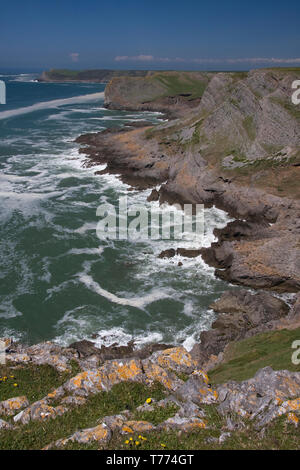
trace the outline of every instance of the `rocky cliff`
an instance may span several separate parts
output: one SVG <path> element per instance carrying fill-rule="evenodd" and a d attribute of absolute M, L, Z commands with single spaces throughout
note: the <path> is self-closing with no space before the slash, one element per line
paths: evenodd
<path fill-rule="evenodd" d="M 116 77 L 112 79 L 107 86 L 105 92 L 105 104 L 108 108 L 115 109 L 142 110 L 153 110 L 165 112 L 169 115 L 174 116 L 182 115 L 190 110 L 195 108 L 199 105 L 201 98 L 208 83 L 211 78 L 212 74 L 208 73 L 194 72 L 179 72 L 172 71 L 168 72 L 150 72 L 144 77 Z"/>
<path fill-rule="evenodd" d="M 190 353 L 182 347 L 169 347 L 151 353 L 150 349 L 130 355 L 121 348 L 115 348 L 111 351 L 115 359 L 109 359 L 110 351 L 100 351 L 89 342 L 77 343 L 65 349 L 49 342 L 28 347 L 6 341 L 6 365 L 1 365 L 0 408 L 0 445 L 1 449 L 151 449 L 227 449 L 299 448 L 298 427 L 300 411 L 300 367 L 290 364 L 289 342 L 299 334 L 299 328 L 294 332 L 280 331 L 268 338 L 257 336 L 245 353 L 243 342 L 233 343 L 235 350 L 228 350 L 222 361 L 212 361 L 207 374 L 194 351 Z M 229 305 L 226 298 L 222 308 Z M 289 370 L 278 370 L 286 365 Z M 274 353 L 274 343 L 279 349 Z"/>
<path fill-rule="evenodd" d="M 221 231 L 215 231 L 219 241 L 201 252 L 205 261 L 216 267 L 216 275 L 231 282 L 256 288 L 269 288 L 282 292 L 297 292 L 300 288 L 300 230 L 299 221 L 300 201 L 300 116 L 298 107 L 291 102 L 292 82 L 299 76 L 296 70 L 255 70 L 248 73 L 199 75 L 202 93 L 201 98 L 194 90 L 195 104 L 188 108 L 179 101 L 171 106 L 171 111 L 177 118 L 156 127 L 135 129 L 131 131 L 107 132 L 83 136 L 77 141 L 86 145 L 82 152 L 89 155 L 91 162 L 104 162 L 108 164 L 107 171 L 121 172 L 128 182 L 140 184 L 144 180 L 151 186 L 162 183 L 157 197 L 162 201 L 202 203 L 208 206 L 214 205 L 227 211 L 237 219 Z M 130 97 L 136 88 L 136 78 L 112 80 L 107 87 L 105 103 L 117 105 L 117 95 L 122 91 L 119 107 L 123 107 L 127 102 L 139 109 L 145 109 L 144 99 L 146 95 L 141 93 L 131 102 Z M 180 96 L 185 88 L 181 82 Z"/>
<path fill-rule="evenodd" d="M 125 70 L 115 71 L 117 70 L 104 69 L 88 70 L 78 71 L 66 69 L 52 69 L 48 71 L 44 71 L 38 79 L 39 81 L 44 82 L 93 82 L 106 83 L 110 81 L 113 77 L 127 76 L 136 77 L 143 77 L 147 75 L 149 71 L 135 70 Z"/>
<path fill-rule="evenodd" d="M 153 345 L 137 352 L 132 345 L 98 350 L 89 342 L 76 343 L 67 348 L 48 343 L 28 347 L 5 340 L 7 365 L 0 366 L 0 435 L 2 448 L 130 449 L 139 447 L 145 449 L 246 449 L 299 449 L 300 385 L 300 365 L 292 359 L 294 344 L 300 337 L 300 173 L 300 123 L 299 108 L 291 103 L 291 84 L 299 75 L 300 70 L 260 70 L 247 73 L 187 74 L 152 75 L 112 79 L 106 90 L 106 106 L 135 109 L 157 109 L 169 112 L 173 119 L 155 127 L 146 124 L 81 136 L 76 140 L 84 146 L 80 151 L 88 156 L 87 164 L 107 163 L 106 171 L 121 174 L 124 180 L 137 187 L 153 187 L 150 200 L 212 204 L 226 210 L 237 219 L 215 232 L 218 241 L 207 249 L 176 250 L 184 263 L 186 257 L 199 255 L 216 268 L 216 276 L 247 288 L 230 288 L 212 307 L 217 316 L 210 330 L 201 333 L 199 343 L 189 352 L 179 346 Z M 166 250 L 161 256 L 173 256 L 172 250 Z M 277 292 L 288 294 L 282 300 Z"/>

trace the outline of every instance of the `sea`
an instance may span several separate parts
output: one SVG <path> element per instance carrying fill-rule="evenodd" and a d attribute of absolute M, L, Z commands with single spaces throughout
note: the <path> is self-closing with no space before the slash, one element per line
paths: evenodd
<path fill-rule="evenodd" d="M 225 226 L 230 219 L 228 214 L 214 207 L 204 210 L 204 235 L 193 240 L 143 239 L 98 239 L 96 229 L 99 218 L 96 213 L 98 206 L 105 203 L 117 206 L 120 197 L 127 197 L 129 205 L 142 204 L 150 210 L 168 210 L 168 206 L 160 208 L 157 202 L 146 202 L 151 190 L 137 191 L 121 181 L 118 175 L 94 174 L 106 165 L 88 166 L 75 140 L 81 134 L 100 131 L 113 127 L 123 127 L 133 122 L 146 120 L 154 124 L 164 123 L 165 118 L 161 113 L 108 110 L 104 106 L 104 83 L 43 83 L 37 81 L 37 73 L 0 73 L 0 79 L 6 83 L 7 104 L 0 104 L 0 335 L 31 344 L 49 340 L 65 346 L 82 338 L 94 341 L 96 346 L 123 345 L 133 340 L 138 347 L 155 342 L 182 344 L 189 350 L 198 341 L 201 331 L 209 328 L 215 316 L 210 306 L 229 286 L 214 276 L 214 269 L 205 264 L 201 257 L 191 258 L 176 257 L 163 259 L 158 258 L 160 251 L 179 246 L 196 248 L 209 245 L 215 240 L 213 228 Z"/>

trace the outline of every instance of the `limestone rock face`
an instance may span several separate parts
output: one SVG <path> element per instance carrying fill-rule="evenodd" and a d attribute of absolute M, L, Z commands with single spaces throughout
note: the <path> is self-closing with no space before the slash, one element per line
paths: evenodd
<path fill-rule="evenodd" d="M 300 372 L 293 373 L 285 370 L 279 371 L 275 371 L 270 367 L 265 367 L 257 372 L 253 378 L 239 383 L 233 381 L 218 387 L 219 400 L 220 404 L 217 410 L 223 415 L 229 415 L 233 412 L 244 417 L 255 421 L 256 425 L 259 427 L 266 425 L 276 417 L 289 412 L 300 411 Z"/>
<path fill-rule="evenodd" d="M 14 422 L 16 423 L 27 424 L 31 421 L 44 421 L 49 419 L 53 419 L 63 414 L 68 411 L 68 408 L 61 406 L 54 407 L 47 405 L 43 400 L 36 402 L 31 405 L 21 412 L 14 416 Z"/>
<path fill-rule="evenodd" d="M 56 401 L 60 399 L 64 396 L 65 392 L 64 388 L 61 386 L 51 392 L 49 392 L 45 398 L 42 400 L 46 403 L 49 403 L 53 401 Z"/>
<path fill-rule="evenodd" d="M 231 341 L 239 340 L 244 338 L 250 336 L 252 331 L 256 334 L 267 330 L 271 321 L 273 327 L 275 321 L 287 315 L 289 311 L 288 305 L 280 299 L 267 292 L 261 292 L 253 294 L 244 289 L 227 291 L 211 306 L 216 313 L 219 313 L 218 318 L 212 323 L 212 329 L 201 333 L 201 351 L 205 354 L 207 358 L 211 355 L 217 355 L 224 350 L 225 346 Z"/>
<path fill-rule="evenodd" d="M 134 421 L 125 421 L 121 429 L 121 434 L 146 433 L 147 432 L 153 431 L 156 427 L 154 425 L 146 421 L 136 421 L 132 420 Z"/>
<path fill-rule="evenodd" d="M 108 390 L 110 385 L 106 375 L 102 371 L 98 369 L 99 370 L 91 370 L 82 372 L 78 374 L 72 378 L 64 385 L 64 389 L 67 393 L 86 397 L 85 396 L 102 391 Z"/>
<path fill-rule="evenodd" d="M 146 377 L 146 382 L 149 384 L 153 384 L 154 382 L 158 382 L 162 384 L 167 390 L 173 391 L 177 389 L 183 382 L 182 380 L 177 377 L 175 373 L 167 369 L 165 369 L 150 360 L 151 359 L 142 361 L 143 365 L 144 372 Z"/>
<path fill-rule="evenodd" d="M 13 429 L 13 426 L 9 423 L 8 423 L 5 421 L 1 419 L 0 420 L 0 428 L 1 432 L 3 430 L 9 430 Z"/>
<path fill-rule="evenodd" d="M 6 357 L 6 361 L 22 364 L 31 362 L 31 363 L 39 365 L 47 364 L 52 366 L 60 372 L 70 372 L 71 368 L 68 362 L 72 359 L 76 359 L 77 355 L 75 351 L 71 349 L 62 347 L 50 342 L 45 342 L 33 346 L 27 347 L 18 344 L 8 350 Z"/>
<path fill-rule="evenodd" d="M 86 403 L 86 399 L 84 397 L 78 396 L 67 396 L 61 400 L 61 404 L 63 405 L 80 406 L 85 404 Z"/>
<path fill-rule="evenodd" d="M 300 294 L 299 292 L 296 296 L 294 305 L 293 306 L 291 314 L 291 317 L 295 317 L 300 318 Z"/>
<path fill-rule="evenodd" d="M 200 375 L 192 375 L 182 386 L 176 389 L 175 395 L 182 400 L 185 400 L 187 396 L 189 400 L 198 405 L 206 404 L 210 404 L 217 403 L 218 399 L 218 392 L 211 387 Z"/>
<path fill-rule="evenodd" d="M 107 361 L 101 368 L 102 373 L 106 375 L 109 382 L 111 386 L 112 386 L 118 383 L 128 381 L 143 382 L 144 380 L 143 372 L 142 368 L 142 364 L 140 360 L 132 359 L 122 359 L 124 360 L 111 361 Z"/>
<path fill-rule="evenodd" d="M 176 347 L 174 348 L 166 349 L 153 354 L 150 358 L 151 362 L 157 363 L 161 367 L 170 369 L 180 373 L 189 373 L 193 372 L 196 367 L 196 362 L 192 358 L 189 352 L 187 352 L 185 348 L 181 347 Z"/>
<path fill-rule="evenodd" d="M 15 414 L 22 409 L 27 407 L 29 404 L 27 397 L 23 396 L 19 396 L 21 397 L 16 397 L 0 402 L 0 414 L 7 415 L 5 416 L 10 416 Z"/>
<path fill-rule="evenodd" d="M 64 441 L 64 445 L 69 441 L 73 442 L 77 442 L 83 444 L 87 444 L 91 442 L 96 441 L 100 444 L 105 444 L 110 441 L 111 435 L 111 430 L 103 424 L 98 425 L 98 426 L 74 433 L 70 438 Z"/>
<path fill-rule="evenodd" d="M 110 430 L 114 432 L 115 431 L 120 430 L 126 420 L 127 419 L 125 415 L 119 414 L 120 415 L 107 416 L 103 418 L 100 418 L 102 419 L 98 421 L 106 425 Z"/>
<path fill-rule="evenodd" d="M 206 423 L 203 419 L 196 418 L 190 417 L 192 418 L 182 417 L 181 417 L 177 415 L 171 418 L 170 418 L 162 423 L 159 427 L 160 429 L 167 430 L 171 430 L 176 429 L 180 430 L 184 432 L 189 432 L 198 431 L 201 429 L 205 429 L 206 427 Z"/>

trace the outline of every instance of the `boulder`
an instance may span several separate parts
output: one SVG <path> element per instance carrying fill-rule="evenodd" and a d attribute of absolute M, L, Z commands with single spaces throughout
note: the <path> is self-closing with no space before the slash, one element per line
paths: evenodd
<path fill-rule="evenodd" d="M 78 374 L 74 377 L 67 381 L 64 385 L 64 390 L 68 393 L 72 395 L 77 395 L 81 396 L 86 397 L 91 394 L 99 393 L 101 391 L 106 391 L 110 389 L 110 383 L 106 375 L 99 369 L 97 370 L 91 370 L 82 372 Z"/>
<path fill-rule="evenodd" d="M 149 359 L 147 359 L 142 361 L 144 371 L 146 378 L 146 383 L 151 386 L 153 383 L 158 382 L 162 384 L 167 390 L 174 391 L 183 384 L 183 381 L 177 377 L 175 373 L 167 369 L 162 368 L 158 364 L 154 363 Z"/>
<path fill-rule="evenodd" d="M 227 344 L 232 341 L 240 340 L 251 335 L 251 329 L 254 334 L 268 330 L 270 322 L 274 322 L 287 315 L 289 311 L 288 305 L 280 299 L 267 292 L 259 292 L 254 294 L 245 289 L 226 291 L 218 301 L 214 302 L 211 306 L 215 312 L 219 314 L 217 318 L 212 325 L 212 329 L 201 333 L 200 337 L 201 341 L 201 349 L 202 357 L 207 359 L 212 355 L 217 355 L 222 352 Z"/>
<path fill-rule="evenodd" d="M 120 433 L 123 434 L 144 433 L 150 432 L 155 430 L 155 426 L 149 422 L 145 421 L 137 421 L 131 420 L 133 421 L 126 421 L 122 426 Z"/>
<path fill-rule="evenodd" d="M 13 426 L 9 423 L 8 423 L 5 421 L 1 419 L 0 420 L 0 431 L 5 430 L 9 430 L 13 429 Z"/>
<path fill-rule="evenodd" d="M 221 385 L 217 388 L 220 404 L 217 411 L 222 415 L 230 416 L 234 413 L 248 419 L 254 420 L 256 427 L 261 428 L 277 417 L 290 412 L 300 412 L 300 372 L 292 372 L 285 370 L 275 371 L 270 367 L 265 367 L 257 372 L 253 378 L 239 383 L 233 381 L 226 384 Z"/>
<path fill-rule="evenodd" d="M 147 201 L 151 202 L 154 201 L 158 201 L 159 199 L 159 192 L 155 189 L 153 189 L 150 194 L 147 198 Z"/>
<path fill-rule="evenodd" d="M 200 256 L 202 252 L 202 249 L 191 249 L 181 248 L 177 248 L 176 253 L 178 255 L 183 257 L 192 258 Z"/>
<path fill-rule="evenodd" d="M 159 429 L 166 431 L 174 430 L 179 430 L 185 432 L 191 432 L 198 431 L 201 429 L 205 429 L 207 425 L 205 420 L 199 418 L 193 417 L 187 418 L 189 417 L 181 417 L 177 415 L 170 418 L 159 425 Z"/>
<path fill-rule="evenodd" d="M 171 249 L 164 250 L 160 253 L 158 257 L 162 259 L 165 258 L 170 258 L 175 256 L 176 254 L 176 253 L 175 249 L 171 248 Z"/>
<path fill-rule="evenodd" d="M 29 402 L 26 396 L 19 396 L 21 397 L 16 397 L 0 402 L 0 414 L 3 415 L 10 416 L 15 414 L 19 411 L 29 406 Z"/>
<path fill-rule="evenodd" d="M 118 383 L 123 382 L 144 382 L 144 377 L 142 365 L 141 361 L 137 359 L 126 359 L 122 360 L 118 360 L 106 361 L 104 365 L 99 369 L 102 373 L 106 375 L 110 385 L 110 387 Z"/>
<path fill-rule="evenodd" d="M 176 397 L 181 400 L 186 400 L 187 398 L 191 401 L 197 405 L 208 404 L 213 404 L 218 402 L 218 394 L 217 390 L 212 389 L 212 387 L 205 381 L 201 375 L 192 375 L 182 386 L 176 389 L 175 394 Z"/>
<path fill-rule="evenodd" d="M 111 438 L 111 432 L 109 428 L 104 424 L 100 424 L 93 428 L 89 428 L 81 431 L 75 432 L 72 436 L 65 440 L 63 440 L 63 445 L 65 445 L 69 442 L 77 442 L 81 444 L 88 444 L 92 442 L 96 441 L 100 444 L 107 444 Z"/>
<path fill-rule="evenodd" d="M 68 411 L 68 408 L 61 406 L 53 407 L 48 405 L 42 400 L 32 404 L 32 405 L 19 413 L 13 418 L 15 423 L 27 424 L 31 421 L 44 421 L 49 419 L 53 419 L 57 417 L 62 415 Z"/>
<path fill-rule="evenodd" d="M 178 346 L 178 347 L 166 349 L 155 353 L 150 357 L 151 362 L 156 363 L 160 366 L 165 369 L 167 368 L 175 371 L 181 373 L 189 373 L 193 372 L 196 367 L 197 363 L 192 358 L 191 354 L 182 346 Z"/>

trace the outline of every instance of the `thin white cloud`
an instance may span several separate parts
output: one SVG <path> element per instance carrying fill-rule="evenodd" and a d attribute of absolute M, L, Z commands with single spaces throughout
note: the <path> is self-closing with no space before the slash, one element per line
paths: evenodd
<path fill-rule="evenodd" d="M 152 55 L 144 55 L 142 54 L 137 56 L 116 56 L 114 61 L 135 62 L 163 62 L 167 63 L 169 62 L 173 63 L 178 62 L 186 63 L 207 64 L 237 64 L 242 63 L 261 64 L 296 64 L 300 63 L 300 58 L 265 58 L 261 57 L 251 58 L 227 58 L 223 59 L 219 58 L 218 59 L 212 58 L 198 58 L 186 59 L 178 57 L 174 58 L 166 57 L 156 57 Z"/>
<path fill-rule="evenodd" d="M 77 53 L 73 52 L 75 53 L 70 53 L 69 56 L 71 58 L 72 62 L 78 62 L 79 58 L 79 53 Z"/>
<path fill-rule="evenodd" d="M 136 56 L 117 56 L 115 57 L 115 61 L 138 61 L 147 62 L 157 60 L 151 55 L 140 55 Z"/>

